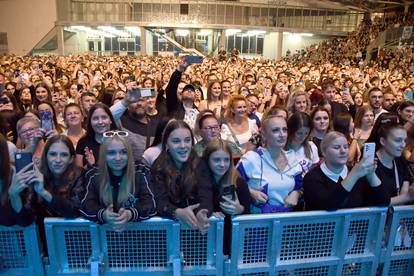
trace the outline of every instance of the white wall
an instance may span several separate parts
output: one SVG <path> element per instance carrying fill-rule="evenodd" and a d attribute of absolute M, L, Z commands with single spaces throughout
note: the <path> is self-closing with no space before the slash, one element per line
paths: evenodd
<path fill-rule="evenodd" d="M 265 34 L 263 46 L 263 56 L 270 59 L 277 59 L 278 33 L 274 32 L 271 33 L 269 33 Z"/>
<path fill-rule="evenodd" d="M 284 34 L 283 39 L 282 56 L 285 56 L 288 49 L 293 54 L 297 51 L 295 50 L 300 50 L 305 48 L 313 44 L 317 44 L 323 41 L 328 39 L 328 37 L 324 36 L 318 36 L 316 35 L 312 37 L 308 37 L 297 35 L 293 35 Z"/>
<path fill-rule="evenodd" d="M 53 28 L 56 20 L 57 20 L 56 9 L 56 0 L 2 0 L 0 3 L 0 32 L 7 32 L 9 54 L 24 55 L 31 51 L 34 46 Z"/>

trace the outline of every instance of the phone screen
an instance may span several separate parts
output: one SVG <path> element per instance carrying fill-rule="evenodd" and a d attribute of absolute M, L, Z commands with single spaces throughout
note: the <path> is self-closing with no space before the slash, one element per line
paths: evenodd
<path fill-rule="evenodd" d="M 28 152 L 20 152 L 22 153 L 17 153 L 15 154 L 15 158 L 16 172 L 18 172 L 24 168 L 26 166 L 32 162 L 32 153 Z"/>
<path fill-rule="evenodd" d="M 49 131 L 55 128 L 51 112 L 47 111 L 41 113 L 41 128 L 45 130 L 45 131 Z"/>
<path fill-rule="evenodd" d="M 231 186 L 227 186 L 223 187 L 223 191 L 222 196 L 230 199 L 234 201 L 235 199 L 235 189 L 234 185 L 229 185 Z"/>

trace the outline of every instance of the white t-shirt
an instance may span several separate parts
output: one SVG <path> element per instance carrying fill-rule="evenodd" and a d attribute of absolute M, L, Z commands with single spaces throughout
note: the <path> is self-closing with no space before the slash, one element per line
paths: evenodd
<path fill-rule="evenodd" d="M 236 142 L 228 125 L 227 124 L 223 124 L 221 130 L 221 138 L 224 140 L 230 141 L 234 143 L 244 152 L 246 148 L 248 142 L 251 137 L 254 133 L 258 132 L 258 128 L 256 124 L 256 121 L 252 119 L 248 119 L 248 125 L 249 127 L 247 131 L 241 134 L 237 134 L 235 135 L 238 141 L 238 143 Z"/>
<path fill-rule="evenodd" d="M 309 143 L 311 150 L 311 158 L 306 157 L 305 152 L 304 146 L 302 146 L 296 151 L 292 150 L 294 153 L 298 162 L 302 168 L 302 171 L 303 175 L 307 173 L 313 165 L 319 162 L 318 150 L 315 144 L 311 141 L 307 142 Z"/>
<path fill-rule="evenodd" d="M 302 169 L 297 160 L 295 153 L 291 150 L 283 151 L 287 159 L 288 163 L 283 171 L 279 171 L 266 148 L 259 147 L 257 150 L 248 152 L 242 156 L 238 164 L 237 168 L 240 174 L 245 180 L 250 188 L 264 192 L 266 188 L 269 199 L 269 203 L 273 205 L 284 206 L 284 200 L 295 187 L 295 178 L 298 177 L 301 179 Z"/>

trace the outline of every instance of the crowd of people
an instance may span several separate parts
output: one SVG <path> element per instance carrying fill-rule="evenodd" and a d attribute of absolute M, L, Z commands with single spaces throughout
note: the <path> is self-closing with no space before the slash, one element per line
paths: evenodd
<path fill-rule="evenodd" d="M 62 56 L 28 57 L 0 56 L 0 212 L 0 224 L 25 226 L 35 222 L 41 225 L 44 218 L 49 216 L 70 218 L 83 217 L 97 223 L 107 223 L 116 227 L 158 216 L 177 220 L 204 233 L 209 229 L 209 216 L 224 217 L 228 236 L 231 217 L 235 215 L 301 211 L 409 204 L 414 202 L 414 105 L 413 101 L 414 80 L 413 53 L 407 49 L 407 55 L 397 55 L 403 61 L 359 66 L 264 60 L 245 60 L 238 57 L 225 59 L 206 58 L 202 64 L 190 64 L 186 58 L 137 56 L 132 57 Z M 375 146 L 374 159 L 364 152 L 366 142 Z"/>
<path fill-rule="evenodd" d="M 363 19 L 356 30 L 349 33 L 346 37 L 323 41 L 322 43 L 316 44 L 309 47 L 307 49 L 295 54 L 290 58 L 294 59 L 299 59 L 303 61 L 327 63 L 326 62 L 347 64 L 348 63 L 357 63 L 363 61 L 367 54 L 367 46 L 377 38 L 380 33 L 386 30 L 398 28 L 406 26 L 414 26 L 414 12 L 410 10 L 407 14 L 399 13 L 391 13 L 388 15 L 380 17 L 376 17 L 372 20 L 368 17 Z"/>

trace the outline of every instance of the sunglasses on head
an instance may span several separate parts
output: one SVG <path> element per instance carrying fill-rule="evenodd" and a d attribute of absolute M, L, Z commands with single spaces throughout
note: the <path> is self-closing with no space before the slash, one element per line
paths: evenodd
<path fill-rule="evenodd" d="M 126 137 L 130 134 L 126 131 L 108 131 L 103 133 L 103 137 L 108 138 L 116 136 L 114 135 L 121 137 Z"/>

